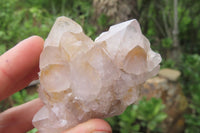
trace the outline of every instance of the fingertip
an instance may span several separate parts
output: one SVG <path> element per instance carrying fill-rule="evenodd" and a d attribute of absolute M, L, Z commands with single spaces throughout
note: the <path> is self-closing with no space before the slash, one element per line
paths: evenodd
<path fill-rule="evenodd" d="M 99 119 L 92 119 L 87 122 L 93 124 L 95 131 L 105 131 L 109 133 L 113 132 L 112 131 L 111 127 L 105 120 Z"/>
<path fill-rule="evenodd" d="M 43 48 L 44 43 L 44 39 L 42 37 L 35 35 L 32 36 L 26 39 L 27 40 L 34 42 L 34 45 L 39 47 L 39 50 L 42 50 Z"/>
<path fill-rule="evenodd" d="M 81 133 L 79 132 L 84 133 L 112 133 L 112 130 L 109 124 L 105 121 L 101 119 L 93 119 L 89 120 L 74 127 L 68 130 L 63 132 L 64 133 Z"/>
<path fill-rule="evenodd" d="M 28 38 L 35 38 L 36 39 L 44 42 L 43 38 L 37 35 L 34 35 Z"/>
<path fill-rule="evenodd" d="M 34 35 L 29 38 L 32 38 L 39 41 L 43 44 L 44 42 L 43 38 L 39 36 L 35 35 Z"/>

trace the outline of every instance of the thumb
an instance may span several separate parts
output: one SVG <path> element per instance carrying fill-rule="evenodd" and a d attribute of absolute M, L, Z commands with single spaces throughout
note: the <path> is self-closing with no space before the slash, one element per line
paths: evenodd
<path fill-rule="evenodd" d="M 89 121 L 80 124 L 74 127 L 63 132 L 64 133 L 112 133 L 112 130 L 110 126 L 106 121 L 99 119 L 93 119 L 91 120 L 87 120 Z"/>

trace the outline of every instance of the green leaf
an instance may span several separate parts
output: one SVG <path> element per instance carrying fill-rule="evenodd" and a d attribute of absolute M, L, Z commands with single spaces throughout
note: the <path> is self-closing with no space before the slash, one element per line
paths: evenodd
<path fill-rule="evenodd" d="M 152 121 L 147 124 L 148 129 L 153 130 L 156 128 L 157 124 L 155 121 Z"/>
<path fill-rule="evenodd" d="M 159 122 L 160 122 L 166 119 L 167 118 L 167 114 L 163 112 L 162 112 L 157 115 L 156 116 L 154 119 L 154 121 Z"/>
<path fill-rule="evenodd" d="M 140 125 L 138 124 L 136 124 L 132 126 L 132 131 L 139 131 L 140 129 Z"/>

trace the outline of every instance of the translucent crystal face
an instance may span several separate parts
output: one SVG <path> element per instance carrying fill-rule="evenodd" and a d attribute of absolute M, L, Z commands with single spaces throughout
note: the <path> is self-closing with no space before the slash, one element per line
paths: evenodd
<path fill-rule="evenodd" d="M 161 60 L 161 56 L 151 50 L 149 41 L 142 35 L 139 24 L 136 20 L 130 20 L 110 27 L 109 31 L 103 33 L 93 41 L 83 33 L 82 28 L 77 23 L 66 17 L 59 17 L 52 28 L 50 33 L 45 41 L 45 45 L 40 57 L 40 71 L 39 75 L 41 84 L 39 90 L 39 95 L 46 105 L 35 115 L 33 122 L 34 126 L 42 133 L 59 133 L 66 129 L 74 126 L 81 122 L 85 121 L 92 118 L 103 118 L 121 114 L 125 110 L 127 106 L 137 101 L 139 94 L 139 86 L 147 79 L 157 74 Z"/>

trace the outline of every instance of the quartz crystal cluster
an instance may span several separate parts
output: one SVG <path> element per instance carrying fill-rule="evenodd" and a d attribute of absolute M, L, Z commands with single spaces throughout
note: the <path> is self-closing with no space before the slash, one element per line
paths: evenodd
<path fill-rule="evenodd" d="M 103 118 L 121 114 L 125 110 L 127 106 L 138 100 L 140 85 L 149 78 L 157 74 L 159 70 L 161 59 L 160 55 L 151 50 L 149 41 L 141 32 L 139 24 L 135 19 L 124 22 L 110 27 L 109 31 L 103 33 L 93 41 L 89 37 L 85 35 L 80 25 L 66 17 L 59 17 L 53 26 L 45 42 L 43 50 L 40 57 L 40 81 L 39 96 L 43 101 L 45 105 L 33 118 L 33 123 L 40 133 L 59 133 L 80 123 L 92 118 Z"/>

